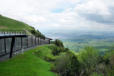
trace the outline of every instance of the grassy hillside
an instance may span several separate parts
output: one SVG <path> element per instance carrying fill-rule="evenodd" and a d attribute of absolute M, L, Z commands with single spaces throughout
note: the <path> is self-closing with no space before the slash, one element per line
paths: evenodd
<path fill-rule="evenodd" d="M 11 19 L 7 17 L 1 16 L 0 14 L 0 30 L 32 30 L 33 28 L 27 24 L 24 23 L 13 19 Z"/>
<path fill-rule="evenodd" d="M 55 73 L 51 72 L 51 68 L 52 64 L 44 60 L 42 57 L 48 56 L 49 57 L 53 57 L 53 54 L 52 56 L 51 51 L 48 47 L 52 45 L 44 45 L 46 46 L 41 46 L 34 49 L 28 51 L 23 54 L 21 54 L 9 60 L 2 62 L 0 62 L 0 76 L 57 76 Z M 35 53 L 39 51 L 43 51 L 42 53 L 40 52 L 40 54 L 39 54 Z M 40 55 L 40 58 L 39 56 Z"/>
<path fill-rule="evenodd" d="M 44 35 L 38 31 L 34 29 L 34 28 L 23 22 L 19 21 L 6 17 L 5 17 L 1 15 L 0 16 L 0 31 L 9 31 L 13 32 L 17 31 L 15 32 L 20 31 L 24 31 L 28 34 L 31 35 L 32 34 L 37 36 L 45 38 L 44 37 Z"/>

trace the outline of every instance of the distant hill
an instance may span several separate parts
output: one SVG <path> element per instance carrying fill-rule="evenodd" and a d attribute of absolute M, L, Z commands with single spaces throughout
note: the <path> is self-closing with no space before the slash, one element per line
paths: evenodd
<path fill-rule="evenodd" d="M 37 30 L 34 29 L 34 28 L 23 22 L 12 19 L 4 16 L 0 15 L 0 31 L 24 31 L 28 34 L 29 34 L 33 35 L 31 34 L 36 35 L 42 37 L 44 37 L 44 35 Z"/>

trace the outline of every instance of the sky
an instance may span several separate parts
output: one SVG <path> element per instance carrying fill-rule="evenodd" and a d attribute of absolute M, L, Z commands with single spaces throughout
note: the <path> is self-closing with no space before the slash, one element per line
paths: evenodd
<path fill-rule="evenodd" d="M 34 27 L 44 33 L 47 32 L 47 33 L 50 32 L 68 32 L 80 30 L 80 31 L 84 30 L 93 31 L 113 31 L 114 29 L 114 0 L 0 0 L 0 14 L 4 16 L 5 16 L 18 20 L 22 21 Z"/>

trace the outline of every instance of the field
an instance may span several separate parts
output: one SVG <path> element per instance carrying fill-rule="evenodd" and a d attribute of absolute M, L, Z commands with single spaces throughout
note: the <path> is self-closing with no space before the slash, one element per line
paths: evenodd
<path fill-rule="evenodd" d="M 70 49 L 78 52 L 79 51 L 85 47 L 87 46 L 91 46 L 101 51 L 102 52 L 107 51 L 111 49 L 113 49 L 114 45 L 114 38 L 113 34 L 111 35 L 112 34 L 108 35 L 103 35 L 105 34 L 98 36 L 100 35 L 84 35 L 70 38 L 64 39 L 62 39 L 63 42 L 65 46 L 66 47 L 70 48 Z"/>
<path fill-rule="evenodd" d="M 80 41 L 80 42 L 76 40 L 64 40 L 64 43 L 65 47 L 71 48 L 70 49 L 75 51 L 79 51 L 85 47 L 87 46 L 91 46 L 96 48 L 100 50 L 101 51 L 106 51 L 112 48 L 113 48 L 114 44 L 114 40 L 113 42 L 106 40 L 94 40 Z"/>

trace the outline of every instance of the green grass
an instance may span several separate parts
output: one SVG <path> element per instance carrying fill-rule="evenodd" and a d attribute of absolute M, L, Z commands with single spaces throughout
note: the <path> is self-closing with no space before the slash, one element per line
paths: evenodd
<path fill-rule="evenodd" d="M 22 30 L 29 30 L 34 29 L 32 27 L 27 24 L 24 23 L 13 19 L 11 19 L 7 17 L 1 16 L 0 14 L 0 30 L 5 31 L 3 30 L 8 30 L 6 31 L 11 30 L 17 30 L 15 31 Z"/>
<path fill-rule="evenodd" d="M 51 49 L 50 51 L 49 46 L 52 46 L 50 45 L 44 45 L 46 46 L 41 46 L 31 50 L 27 51 L 23 54 L 18 55 L 13 58 L 3 62 L 0 62 L 0 76 L 57 76 L 56 74 L 50 71 L 52 66 L 52 64 L 44 60 L 42 57 L 47 56 L 53 57 L 53 55 L 51 55 Z M 35 53 L 39 51 L 43 51 L 41 54 L 38 55 Z M 40 58 L 39 56 L 40 55 Z"/>
<path fill-rule="evenodd" d="M 40 49 L 39 47 L 38 51 L 35 52 L 36 55 L 41 58 L 47 60 L 53 60 L 58 56 L 54 56 L 52 53 L 52 49 L 50 48 L 54 48 L 54 45 L 45 45 L 45 48 L 44 46 L 40 46 Z M 42 52 L 42 50 L 43 50 L 43 51 Z"/>
<path fill-rule="evenodd" d="M 35 36 L 38 36 L 42 38 L 44 38 L 44 35 L 41 32 L 34 29 L 34 27 L 32 27 L 25 23 L 20 21 L 19 21 L 0 15 L 0 33 L 2 31 L 4 32 L 5 31 L 5 32 L 26 32 L 27 35 L 35 35 Z M 33 33 L 33 32 L 35 32 Z M 35 34 L 34 34 L 35 33 Z"/>

